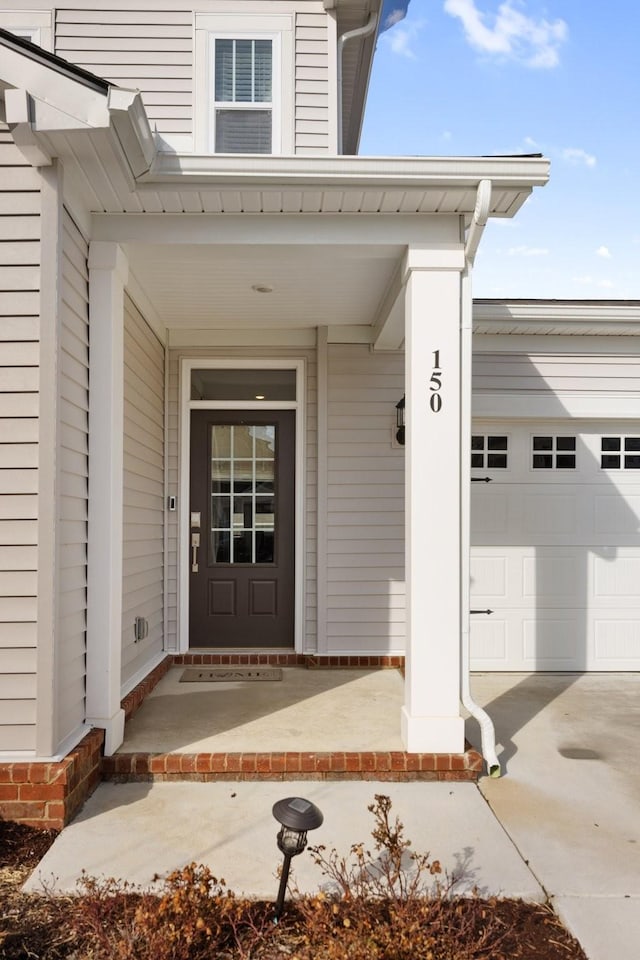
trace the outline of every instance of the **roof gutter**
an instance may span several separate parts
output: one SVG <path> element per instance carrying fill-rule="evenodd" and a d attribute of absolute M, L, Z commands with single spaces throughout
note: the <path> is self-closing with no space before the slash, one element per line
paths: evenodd
<path fill-rule="evenodd" d="M 337 80 L 338 150 L 338 154 L 342 154 L 343 150 L 343 112 L 342 103 L 343 93 L 342 89 L 343 85 L 343 58 L 345 45 L 351 40 L 364 37 L 373 33 L 377 27 L 378 21 L 378 12 L 372 12 L 367 23 L 363 26 L 347 32 L 341 35 L 338 40 L 337 63 Z"/>
<path fill-rule="evenodd" d="M 482 179 L 478 185 L 476 196 L 476 202 L 472 219 L 468 231 L 465 246 L 465 257 L 469 265 L 473 265 L 482 236 L 489 217 L 491 208 L 492 182 L 488 179 Z"/>

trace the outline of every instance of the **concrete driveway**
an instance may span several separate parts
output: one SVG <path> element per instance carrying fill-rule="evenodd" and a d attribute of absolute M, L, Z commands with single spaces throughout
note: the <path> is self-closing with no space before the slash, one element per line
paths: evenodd
<path fill-rule="evenodd" d="M 352 842 L 368 840 L 372 823 L 366 808 L 376 793 L 389 794 L 416 850 L 429 851 L 451 871 L 462 874 L 458 889 L 463 892 L 476 885 L 484 895 L 518 896 L 531 900 L 551 898 L 560 916 L 582 944 L 590 960 L 637 960 L 640 956 L 640 783 L 638 736 L 640 729 L 640 674 L 561 675 L 486 675 L 473 676 L 474 695 L 494 719 L 505 774 L 501 780 L 482 779 L 479 786 L 461 783 L 318 782 L 106 783 L 100 786 L 73 824 L 62 832 L 28 883 L 30 890 L 52 885 L 60 890 L 74 889 L 81 871 L 151 885 L 152 877 L 194 860 L 207 864 L 235 890 L 257 896 L 275 896 L 279 858 L 275 844 L 276 824 L 271 815 L 271 805 L 283 796 L 305 796 L 322 808 L 326 822 L 310 839 L 347 853 Z M 307 853 L 294 860 L 295 880 L 301 890 L 316 889 L 323 881 Z M 474 720 L 468 721 L 468 736 L 479 747 L 479 732 Z"/>
<path fill-rule="evenodd" d="M 545 675 L 486 675 L 474 677 L 473 690 L 494 721 L 505 767 L 503 780 L 482 779 L 479 788 L 527 865 L 552 900 L 559 915 L 579 939 L 590 960 L 639 960 L 640 948 L 640 674 Z M 469 722 L 470 738 L 479 746 L 475 723 Z"/>

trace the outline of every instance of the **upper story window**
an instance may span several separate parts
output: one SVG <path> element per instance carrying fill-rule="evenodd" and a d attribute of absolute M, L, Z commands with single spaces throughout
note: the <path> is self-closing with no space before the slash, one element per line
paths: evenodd
<path fill-rule="evenodd" d="M 277 41 L 273 38 L 246 38 L 212 37 L 213 75 L 214 81 L 212 130 L 214 151 L 218 153 L 272 153 L 274 113 L 273 50 Z"/>
<path fill-rule="evenodd" d="M 284 154 L 293 152 L 294 70 L 293 17 L 289 14 L 263 14 L 255 13 L 196 14 L 195 89 L 195 152 L 226 154 Z"/>

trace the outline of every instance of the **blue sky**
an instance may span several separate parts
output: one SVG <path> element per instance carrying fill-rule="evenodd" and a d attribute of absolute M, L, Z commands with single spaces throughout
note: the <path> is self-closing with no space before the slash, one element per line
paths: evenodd
<path fill-rule="evenodd" d="M 537 190 L 513 220 L 489 221 L 473 271 L 475 297 L 536 297 L 605 299 L 640 299 L 640 60 L 640 4 L 635 0 L 614 0 L 608 4 L 588 0 L 410 0 L 406 18 L 379 36 L 360 151 L 364 155 L 475 156 L 506 153 L 541 153 L 552 161 L 550 184 Z M 398 7 L 406 6 L 406 0 L 395 0 Z"/>

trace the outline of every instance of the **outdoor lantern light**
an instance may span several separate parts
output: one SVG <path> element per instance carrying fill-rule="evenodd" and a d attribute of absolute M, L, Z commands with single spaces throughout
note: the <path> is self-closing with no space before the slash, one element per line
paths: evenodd
<path fill-rule="evenodd" d="M 292 797 L 275 802 L 272 810 L 274 818 L 281 824 L 281 828 L 277 835 L 277 843 L 279 850 L 284 854 L 284 859 L 274 915 L 274 922 L 278 922 L 284 903 L 291 861 L 292 857 L 301 853 L 307 845 L 307 832 L 320 826 L 324 820 L 323 815 L 319 808 L 311 802 L 302 798 Z"/>
<path fill-rule="evenodd" d="M 396 405 L 396 440 L 398 444 L 404 446 L 405 444 L 405 398 L 404 394 L 400 401 Z"/>

